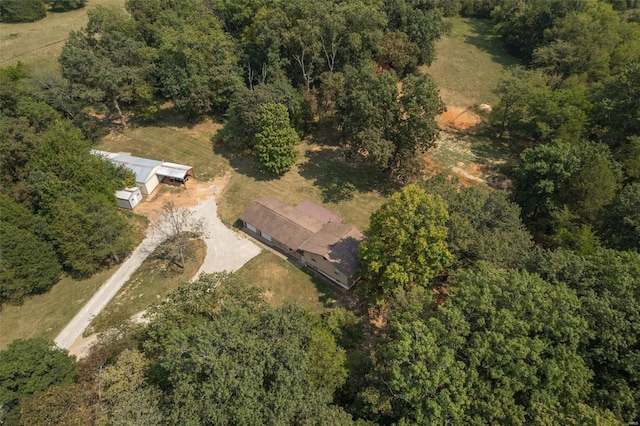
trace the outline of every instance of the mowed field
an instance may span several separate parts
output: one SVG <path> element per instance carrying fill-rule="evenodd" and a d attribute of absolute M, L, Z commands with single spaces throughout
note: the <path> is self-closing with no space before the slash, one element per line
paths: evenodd
<path fill-rule="evenodd" d="M 494 106 L 498 99 L 495 91 L 506 67 L 518 64 L 519 60 L 506 52 L 499 39 L 493 33 L 491 20 L 455 17 L 449 19 L 452 24 L 452 33 L 438 41 L 436 45 L 436 59 L 429 67 L 423 66 L 421 70 L 432 75 L 440 90 L 441 97 L 448 106 L 455 106 L 465 108 L 484 103 Z"/>
<path fill-rule="evenodd" d="M 87 24 L 87 11 L 99 5 L 120 8 L 124 8 L 125 0 L 88 0 L 86 7 L 81 9 L 62 13 L 49 13 L 44 19 L 29 23 L 0 24 L 0 66 L 4 66 L 14 64 L 19 61 L 32 65 L 36 68 L 43 68 L 48 69 L 57 67 L 57 58 L 67 38 L 70 31 L 79 30 Z"/>

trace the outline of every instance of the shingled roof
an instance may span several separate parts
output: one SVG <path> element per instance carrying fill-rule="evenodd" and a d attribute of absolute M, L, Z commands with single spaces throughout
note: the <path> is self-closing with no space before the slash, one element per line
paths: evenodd
<path fill-rule="evenodd" d="M 358 229 L 351 225 L 330 222 L 323 226 L 323 228 L 303 244 L 300 249 L 326 258 L 348 276 L 353 276 L 357 271 L 359 266 L 358 255 L 359 245 L 366 238 Z"/>
<path fill-rule="evenodd" d="M 281 242 L 291 248 L 296 249 L 322 229 L 323 223 L 303 212 L 279 200 L 272 197 L 264 197 L 257 200 L 253 201 L 241 215 L 240 218 L 243 222 L 251 224 L 262 231 L 267 233 L 274 239 Z"/>

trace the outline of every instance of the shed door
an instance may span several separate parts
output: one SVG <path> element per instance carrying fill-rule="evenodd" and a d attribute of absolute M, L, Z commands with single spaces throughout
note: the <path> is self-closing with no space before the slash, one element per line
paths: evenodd
<path fill-rule="evenodd" d="M 262 232 L 261 233 L 262 237 L 266 240 L 270 242 L 272 241 L 270 240 L 272 240 L 270 235 L 266 233 Z"/>
<path fill-rule="evenodd" d="M 252 225 L 248 223 L 246 223 L 246 225 L 247 229 L 248 229 L 253 232 L 257 232 L 257 229 Z"/>

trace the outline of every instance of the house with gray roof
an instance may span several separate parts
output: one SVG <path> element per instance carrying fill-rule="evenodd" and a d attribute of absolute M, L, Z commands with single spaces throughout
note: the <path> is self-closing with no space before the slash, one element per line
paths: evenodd
<path fill-rule="evenodd" d="M 263 197 L 252 202 L 239 217 L 244 231 L 266 244 L 300 261 L 307 267 L 347 289 L 353 286 L 357 279 L 359 246 L 365 237 L 356 227 L 343 223 L 343 217 L 313 202 L 306 200 L 294 207 L 272 197 Z"/>

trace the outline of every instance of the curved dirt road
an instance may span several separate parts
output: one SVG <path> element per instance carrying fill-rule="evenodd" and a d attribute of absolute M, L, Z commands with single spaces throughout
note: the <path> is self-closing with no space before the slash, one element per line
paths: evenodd
<path fill-rule="evenodd" d="M 207 246 L 207 251 L 203 264 L 193 280 L 201 273 L 208 273 L 226 271 L 233 272 L 241 267 L 260 252 L 260 248 L 243 235 L 228 228 L 221 222 L 217 215 L 217 207 L 212 193 L 195 206 L 190 208 L 197 218 L 202 218 L 206 226 L 206 235 L 204 240 Z M 160 239 L 158 235 L 150 234 L 143 241 L 125 261 L 110 279 L 106 281 L 88 302 L 54 340 L 58 347 L 70 350 L 73 346 L 72 355 L 83 355 L 91 341 L 83 341 L 82 334 L 92 320 L 103 309 L 146 258 L 158 246 Z"/>

